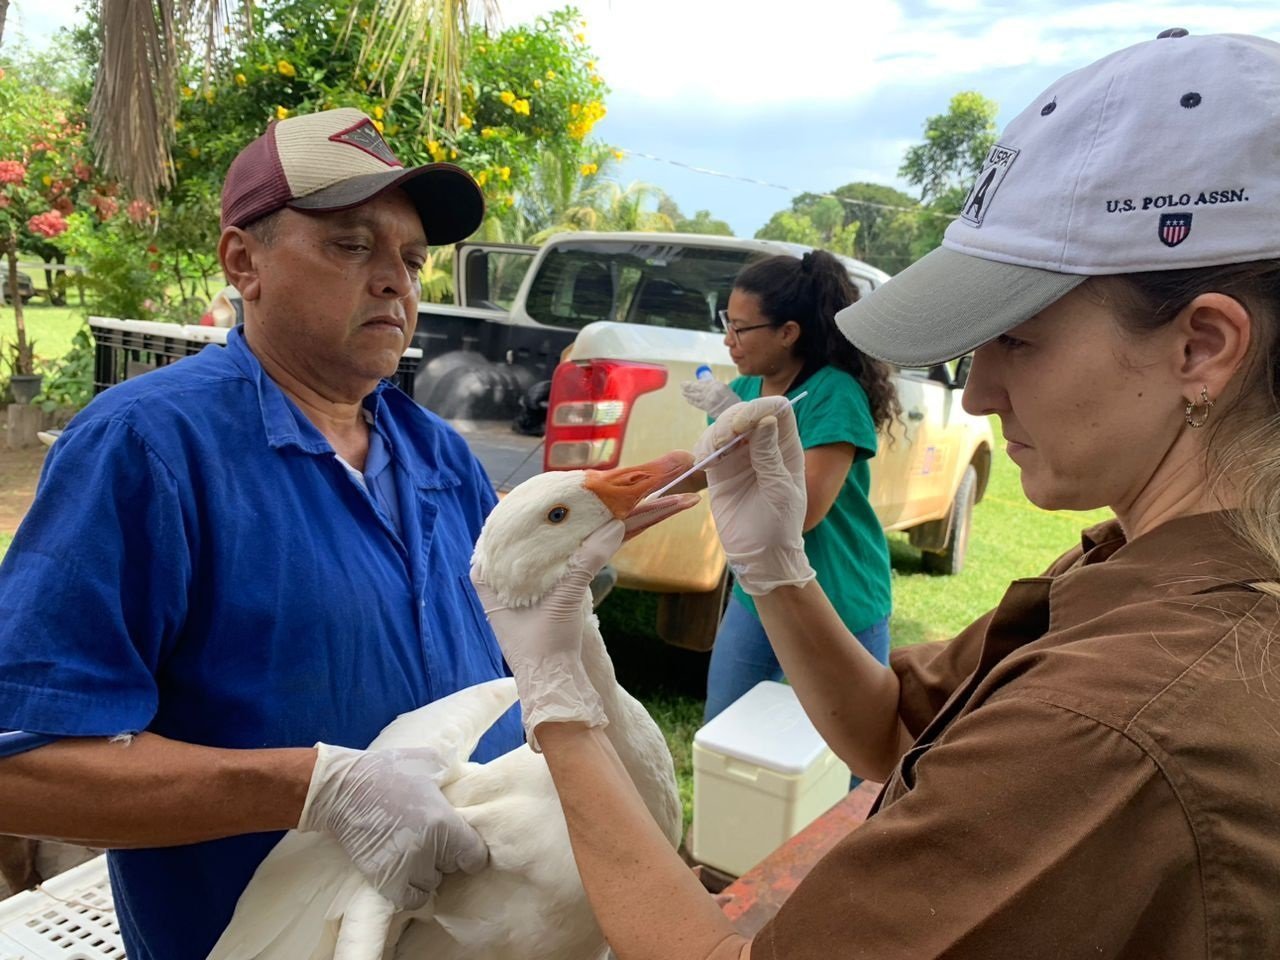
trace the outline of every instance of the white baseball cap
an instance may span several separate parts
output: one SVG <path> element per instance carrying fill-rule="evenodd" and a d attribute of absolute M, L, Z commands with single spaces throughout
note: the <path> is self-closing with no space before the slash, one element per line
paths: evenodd
<path fill-rule="evenodd" d="M 1031 317 L 1092 276 L 1181 269 L 1280 258 L 1280 43 L 1247 35 L 1192 36 L 1176 28 L 1108 56 L 1057 81 L 1009 124 L 989 153 L 957 219 L 947 228 L 942 245 L 876 290 L 837 314 L 838 327 L 863 353 L 906 366 L 926 366 L 963 355 Z"/>

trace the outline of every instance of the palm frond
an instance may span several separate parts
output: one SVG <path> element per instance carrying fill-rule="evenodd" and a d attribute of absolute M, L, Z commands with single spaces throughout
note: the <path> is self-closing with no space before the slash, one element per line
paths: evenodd
<path fill-rule="evenodd" d="M 443 107 L 443 125 L 448 130 L 455 129 L 461 109 L 462 86 L 461 67 L 465 59 L 471 24 L 469 0 L 372 0 L 353 5 L 338 42 L 347 43 L 357 24 L 368 22 L 357 57 L 357 70 L 368 70 L 369 86 L 383 86 L 386 101 L 396 101 L 410 77 L 423 75 L 422 97 L 424 104 L 430 105 L 438 101 Z M 497 0 L 481 0 L 486 25 L 497 17 Z M 429 126 L 434 111 L 428 109 L 423 115 Z"/>
<path fill-rule="evenodd" d="M 90 105 L 91 136 L 100 168 L 125 184 L 135 196 L 152 201 L 173 182 L 170 148 L 178 107 L 177 88 L 181 63 L 193 46 L 189 39 L 194 35 L 205 56 L 206 78 L 211 68 L 213 52 L 230 36 L 237 39 L 252 26 L 251 0 L 243 0 L 243 8 L 231 6 L 237 0 L 101 0 L 102 52 Z M 236 18 L 233 10 L 243 10 Z"/>

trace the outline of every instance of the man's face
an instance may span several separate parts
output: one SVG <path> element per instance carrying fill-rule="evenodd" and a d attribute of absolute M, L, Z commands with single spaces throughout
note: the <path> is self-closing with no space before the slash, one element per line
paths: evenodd
<path fill-rule="evenodd" d="M 306 212 L 282 209 L 269 243 L 255 245 L 254 261 L 259 282 L 258 296 L 246 306 L 249 341 L 255 352 L 265 351 L 303 383 L 331 399 L 358 399 L 372 390 L 378 379 L 393 376 L 415 329 L 420 285 L 419 273 L 427 258 L 427 241 L 417 209 L 401 189 L 386 192 L 353 209 L 333 212 Z"/>

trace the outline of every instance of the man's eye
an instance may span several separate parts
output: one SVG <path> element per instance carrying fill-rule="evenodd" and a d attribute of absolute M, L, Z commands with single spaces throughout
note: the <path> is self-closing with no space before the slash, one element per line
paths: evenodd
<path fill-rule="evenodd" d="M 562 505 L 557 505 L 550 510 L 547 515 L 547 520 L 552 523 L 558 524 L 564 521 L 569 515 L 569 508 Z"/>
<path fill-rule="evenodd" d="M 1003 334 L 996 338 L 996 342 L 1007 349 L 1016 349 L 1025 346 L 1028 342 L 1006 334 Z"/>

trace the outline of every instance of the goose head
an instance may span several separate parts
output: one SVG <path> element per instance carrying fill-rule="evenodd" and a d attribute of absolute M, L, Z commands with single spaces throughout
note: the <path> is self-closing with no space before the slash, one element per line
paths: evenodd
<path fill-rule="evenodd" d="M 624 521 L 627 539 L 662 520 L 700 502 L 697 494 L 668 495 L 641 503 L 648 494 L 679 476 L 693 464 L 691 455 L 680 450 L 641 465 L 610 470 L 548 471 L 528 479 L 505 496 L 490 514 L 476 544 L 473 561 L 488 586 L 509 606 L 524 606 L 536 603 L 565 572 L 570 558 L 586 537 L 612 519 Z"/>

